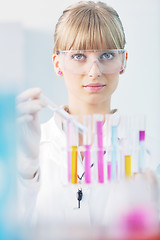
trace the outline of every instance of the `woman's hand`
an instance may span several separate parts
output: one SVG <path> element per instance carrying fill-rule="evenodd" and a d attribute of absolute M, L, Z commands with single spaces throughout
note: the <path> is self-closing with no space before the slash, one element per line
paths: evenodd
<path fill-rule="evenodd" d="M 40 124 L 38 116 L 39 111 L 46 105 L 40 100 L 41 89 L 39 88 L 31 88 L 21 93 L 17 98 L 17 108 L 19 116 L 17 120 L 18 120 L 18 125 L 19 147 L 18 166 L 18 170 L 22 177 L 27 178 L 33 178 L 39 167 L 39 148 L 41 133 L 40 128 Z"/>

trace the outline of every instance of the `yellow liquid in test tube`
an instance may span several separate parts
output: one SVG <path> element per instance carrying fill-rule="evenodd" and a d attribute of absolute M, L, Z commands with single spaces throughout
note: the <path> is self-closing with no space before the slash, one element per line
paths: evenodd
<path fill-rule="evenodd" d="M 125 175 L 127 178 L 131 178 L 131 156 L 130 155 L 126 155 L 125 158 Z"/>
<path fill-rule="evenodd" d="M 72 184 L 76 184 L 77 182 L 77 146 L 72 146 L 71 161 L 71 182 Z"/>

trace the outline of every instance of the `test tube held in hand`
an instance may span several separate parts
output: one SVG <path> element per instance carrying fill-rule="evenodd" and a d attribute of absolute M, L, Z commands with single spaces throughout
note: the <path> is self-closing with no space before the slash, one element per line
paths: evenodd
<path fill-rule="evenodd" d="M 47 96 L 45 94 L 41 93 L 41 97 L 42 101 L 47 105 L 45 106 L 53 112 L 57 112 L 62 118 L 67 119 L 71 119 L 73 123 L 77 128 L 80 133 L 84 133 L 82 132 L 87 131 L 87 128 L 86 128 L 79 122 L 73 118 L 74 117 L 62 108 L 60 107 L 55 103 Z"/>

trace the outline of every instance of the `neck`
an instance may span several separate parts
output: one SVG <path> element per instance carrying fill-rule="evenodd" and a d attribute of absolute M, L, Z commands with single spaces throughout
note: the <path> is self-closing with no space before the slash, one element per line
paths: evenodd
<path fill-rule="evenodd" d="M 69 110 L 70 114 L 74 115 L 78 115 L 80 118 L 84 115 L 101 114 L 107 114 L 111 113 L 110 104 L 110 98 L 109 100 L 98 104 L 92 104 L 88 103 L 88 105 L 85 101 L 85 103 L 80 100 L 74 101 L 69 101 Z"/>

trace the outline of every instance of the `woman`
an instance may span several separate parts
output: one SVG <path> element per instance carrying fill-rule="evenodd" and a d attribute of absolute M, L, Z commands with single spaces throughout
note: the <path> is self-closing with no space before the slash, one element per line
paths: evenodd
<path fill-rule="evenodd" d="M 59 77 L 64 77 L 68 93 L 68 106 L 63 107 L 70 115 L 78 115 L 80 120 L 86 115 L 95 113 L 100 114 L 112 114 L 116 117 L 117 109 L 111 109 L 111 98 L 118 85 L 119 75 L 123 73 L 126 67 L 127 53 L 124 48 L 126 42 L 123 27 L 120 19 L 116 11 L 103 2 L 83 1 L 70 6 L 65 9 L 56 26 L 54 37 L 54 41 L 53 60 L 55 71 Z M 20 215 L 29 219 L 32 217 L 37 221 L 68 222 L 99 223 L 103 222 L 104 217 L 104 209 L 107 202 L 109 192 L 109 188 L 93 188 L 90 186 L 85 186 L 80 190 L 83 195 L 77 195 L 78 187 L 74 185 L 67 186 L 64 181 L 67 172 L 66 167 L 65 153 L 61 150 L 65 147 L 66 136 L 64 131 L 62 118 L 56 114 L 46 123 L 40 127 L 38 119 L 38 113 L 45 105 L 41 98 L 41 89 L 37 88 L 29 89 L 18 96 L 18 108 L 21 113 L 19 120 L 21 123 L 21 139 L 22 147 L 19 156 L 18 167 L 20 175 L 19 187 L 20 197 Z M 78 175 L 83 176 L 84 170 L 83 157 L 79 153 L 78 158 Z M 81 135 L 79 141 L 81 145 Z M 80 209 L 78 206 L 80 201 Z"/>

